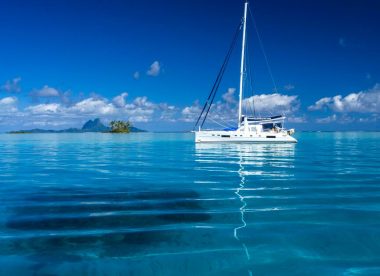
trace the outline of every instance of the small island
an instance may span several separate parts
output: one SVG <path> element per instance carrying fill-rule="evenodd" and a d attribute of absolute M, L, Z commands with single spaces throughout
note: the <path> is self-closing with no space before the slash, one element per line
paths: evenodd
<path fill-rule="evenodd" d="M 132 126 L 132 124 L 128 121 L 123 121 L 119 120 L 115 121 L 111 121 L 108 127 L 103 124 L 99 118 L 95 118 L 97 119 L 87 121 L 82 127 L 81 129 L 75 128 L 71 128 L 60 130 L 56 130 L 34 129 L 27 130 L 11 131 L 7 133 L 14 134 L 23 134 L 44 133 L 86 133 L 90 132 L 103 133 L 116 133 L 145 132 L 147 131 Z"/>
<path fill-rule="evenodd" d="M 132 126 L 130 122 L 128 121 L 112 121 L 111 120 L 110 125 L 111 130 L 108 132 L 115 133 L 129 133 L 131 130 Z"/>

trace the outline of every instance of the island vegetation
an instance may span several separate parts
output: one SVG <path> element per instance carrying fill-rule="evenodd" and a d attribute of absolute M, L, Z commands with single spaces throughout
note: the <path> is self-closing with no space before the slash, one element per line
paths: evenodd
<path fill-rule="evenodd" d="M 7 133 L 14 134 L 22 134 L 45 133 L 86 133 L 90 132 L 99 133 L 119 133 L 140 132 L 144 132 L 146 131 L 132 126 L 132 124 L 128 121 L 112 121 L 108 127 L 104 125 L 99 118 L 95 118 L 97 119 L 87 121 L 81 128 L 71 128 L 59 130 L 37 129 L 11 131 Z"/>
<path fill-rule="evenodd" d="M 117 120 L 119 121 L 111 121 L 110 124 L 110 132 L 113 133 L 127 133 L 131 132 L 131 130 L 132 124 L 128 121 L 123 121 Z"/>

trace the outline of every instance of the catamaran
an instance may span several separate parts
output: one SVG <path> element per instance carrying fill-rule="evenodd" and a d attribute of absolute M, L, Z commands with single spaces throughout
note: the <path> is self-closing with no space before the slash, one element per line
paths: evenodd
<path fill-rule="evenodd" d="M 282 115 L 262 117 L 243 115 L 243 106 L 244 84 L 246 72 L 246 59 L 245 61 L 246 47 L 247 17 L 248 5 L 248 0 L 244 5 L 244 13 L 241 21 L 237 29 L 232 43 L 212 89 L 200 115 L 199 116 L 194 128 L 199 127 L 195 134 L 195 143 L 214 142 L 237 142 L 260 143 L 295 143 L 298 141 L 292 135 L 295 129 L 285 129 L 284 124 L 286 117 Z M 235 44 L 242 29 L 242 45 L 241 52 L 240 75 L 239 92 L 238 115 L 238 120 L 237 127 L 230 127 L 219 130 L 206 130 L 202 129 L 213 103 L 218 88 Z"/>

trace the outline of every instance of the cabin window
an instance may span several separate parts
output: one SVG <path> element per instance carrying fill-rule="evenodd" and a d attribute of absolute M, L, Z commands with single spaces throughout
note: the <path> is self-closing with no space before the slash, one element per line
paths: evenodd
<path fill-rule="evenodd" d="M 268 124 L 264 124 L 262 125 L 264 130 L 269 130 L 274 128 L 274 124 L 272 123 L 266 123 Z"/>
<path fill-rule="evenodd" d="M 266 138 L 276 138 L 276 136 L 266 136 Z"/>
<path fill-rule="evenodd" d="M 220 137 L 225 138 L 230 138 L 230 135 L 223 135 Z"/>
<path fill-rule="evenodd" d="M 262 125 L 264 130 L 270 130 L 276 128 L 282 128 L 282 123 L 266 123 L 268 124 L 264 124 Z"/>

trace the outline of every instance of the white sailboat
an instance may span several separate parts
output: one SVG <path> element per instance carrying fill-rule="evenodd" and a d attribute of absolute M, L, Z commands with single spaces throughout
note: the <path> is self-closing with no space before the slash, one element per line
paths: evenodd
<path fill-rule="evenodd" d="M 198 129 L 195 133 L 195 143 L 216 142 L 237 142 L 260 143 L 295 143 L 298 141 L 291 135 L 294 133 L 294 129 L 285 130 L 284 126 L 285 116 L 283 115 L 264 117 L 247 116 L 243 114 L 243 94 L 245 70 L 246 66 L 245 65 L 247 20 L 248 0 L 244 6 L 244 13 L 241 24 L 239 26 L 233 42 L 212 90 L 200 115 L 196 123 Z M 242 41 L 240 75 L 239 93 L 238 114 L 238 123 L 236 128 L 226 128 L 222 130 L 206 130 L 202 129 L 204 123 L 207 117 L 224 71 L 238 34 L 243 28 Z M 201 121 L 203 122 L 198 125 Z"/>

